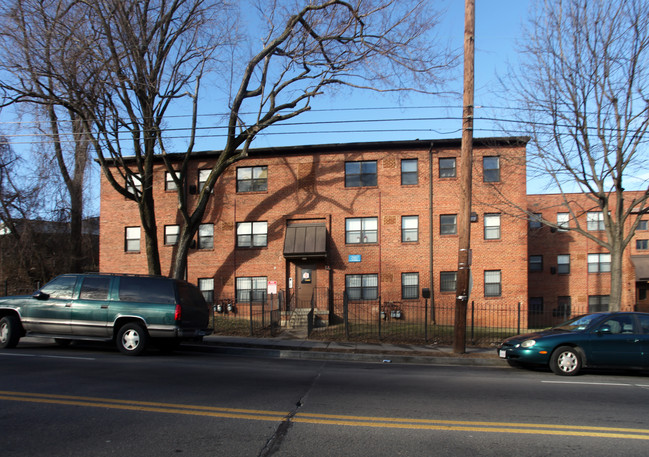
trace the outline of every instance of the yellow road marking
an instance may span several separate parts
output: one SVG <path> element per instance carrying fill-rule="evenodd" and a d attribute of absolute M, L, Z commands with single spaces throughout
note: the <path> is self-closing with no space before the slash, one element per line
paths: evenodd
<path fill-rule="evenodd" d="M 495 422 L 380 417 L 304 413 L 298 412 L 290 420 L 296 423 L 343 426 L 389 428 L 419 430 L 430 430 L 480 432 L 570 436 L 649 440 L 649 429 L 620 428 L 589 426 L 546 424 Z M 0 391 L 0 400 L 89 407 L 136 411 L 249 420 L 272 421 L 287 421 L 288 412 L 230 408 L 155 402 L 149 402 L 90 397 L 5 391 Z"/>

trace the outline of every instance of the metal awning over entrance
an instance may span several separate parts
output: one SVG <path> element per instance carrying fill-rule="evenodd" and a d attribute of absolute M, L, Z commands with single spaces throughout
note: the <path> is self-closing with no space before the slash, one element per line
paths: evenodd
<path fill-rule="evenodd" d="M 631 260 L 635 268 L 636 281 L 649 281 L 649 255 L 632 255 Z"/>
<path fill-rule="evenodd" d="M 284 256 L 289 259 L 296 258 L 304 258 L 309 259 L 322 258 L 326 258 L 326 243 L 327 233 L 325 223 L 315 223 L 313 224 L 297 224 L 288 226 L 286 230 L 284 249 Z"/>

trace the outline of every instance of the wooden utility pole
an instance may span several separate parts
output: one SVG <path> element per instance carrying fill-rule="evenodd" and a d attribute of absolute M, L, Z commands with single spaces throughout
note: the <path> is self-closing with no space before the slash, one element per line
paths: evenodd
<path fill-rule="evenodd" d="M 461 194 L 460 210 L 458 216 L 458 226 L 459 242 L 455 318 L 453 345 L 453 352 L 458 353 L 464 353 L 466 348 L 466 325 L 467 305 L 469 297 L 470 259 L 470 225 L 472 194 L 473 138 L 474 94 L 474 62 L 475 6 L 475 0 L 465 0 L 464 64 L 463 117 L 462 137 L 459 169 L 460 171 Z"/>

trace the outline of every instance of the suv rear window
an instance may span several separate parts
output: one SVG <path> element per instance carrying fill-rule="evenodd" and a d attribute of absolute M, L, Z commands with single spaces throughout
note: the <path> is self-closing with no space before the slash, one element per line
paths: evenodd
<path fill-rule="evenodd" d="M 121 301 L 142 302 L 148 302 L 170 304 L 175 303 L 175 296 L 173 282 L 166 278 L 130 277 L 121 277 L 119 285 L 119 298 Z"/>

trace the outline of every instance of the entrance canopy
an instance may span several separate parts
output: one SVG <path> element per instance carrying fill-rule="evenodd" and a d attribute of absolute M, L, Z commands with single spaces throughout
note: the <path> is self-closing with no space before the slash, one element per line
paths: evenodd
<path fill-rule="evenodd" d="M 288 226 L 286 230 L 284 249 L 284 256 L 289 259 L 300 258 L 313 259 L 326 257 L 326 243 L 327 233 L 325 223 L 312 223 L 310 224 L 297 224 Z"/>
<path fill-rule="evenodd" d="M 636 281 L 649 281 L 649 255 L 632 255 L 631 258 L 633 264 L 635 268 Z"/>

